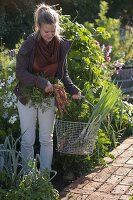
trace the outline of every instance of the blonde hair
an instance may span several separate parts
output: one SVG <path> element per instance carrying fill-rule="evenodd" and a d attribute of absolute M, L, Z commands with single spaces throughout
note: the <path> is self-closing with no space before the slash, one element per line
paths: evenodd
<path fill-rule="evenodd" d="M 38 32 L 39 30 L 39 26 L 40 28 L 42 24 L 51 24 L 55 25 L 56 29 L 56 31 L 55 35 L 59 38 L 62 36 L 60 35 L 62 31 L 62 29 L 59 24 L 59 20 L 60 16 L 57 11 L 54 10 L 54 9 L 47 5 L 43 3 L 38 5 L 37 4 L 37 9 L 35 10 L 34 15 L 35 31 Z"/>

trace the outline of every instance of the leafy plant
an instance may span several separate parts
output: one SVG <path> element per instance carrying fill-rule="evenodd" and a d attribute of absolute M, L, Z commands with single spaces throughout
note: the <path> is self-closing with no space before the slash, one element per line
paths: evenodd
<path fill-rule="evenodd" d="M 0 55 L 1 68 L 0 75 L 0 113 L 1 111 L 0 120 L 1 124 L 0 131 L 0 136 L 4 136 L 9 134 L 12 132 L 16 133 L 16 131 L 17 133 L 19 128 L 17 119 L 18 121 L 17 103 L 17 99 L 13 91 L 16 83 L 15 70 L 15 65 L 16 61 L 15 57 L 13 57 L 9 56 L 9 53 L 15 53 L 15 51 L 9 51 L 2 46 L 1 45 L 0 50 L 1 50 Z M 11 125 L 14 124 L 14 126 Z"/>
<path fill-rule="evenodd" d="M 22 200 L 31 200 L 29 199 L 38 200 L 59 200 L 59 195 L 57 190 L 53 188 L 49 178 L 49 173 L 45 171 L 43 175 L 38 171 L 34 169 L 35 170 L 31 169 L 33 170 L 27 175 L 24 175 L 22 179 L 19 183 L 18 187 L 13 187 L 8 190 L 7 190 L 0 188 L 0 199 L 11 200 L 9 199 Z"/>
<path fill-rule="evenodd" d="M 109 155 L 109 150 L 114 147 L 119 143 L 121 137 L 123 136 L 124 132 L 128 131 L 128 127 L 131 127 L 131 116 L 128 115 L 128 112 L 131 108 L 124 109 L 123 104 L 123 98 L 121 92 L 118 88 L 113 82 L 111 77 L 115 70 L 115 64 L 111 60 L 107 60 L 112 54 L 113 46 L 108 45 L 109 39 L 109 35 L 105 27 L 97 27 L 92 30 L 88 30 L 81 24 L 71 22 L 69 17 L 62 16 L 62 22 L 66 37 L 74 41 L 70 50 L 69 55 L 68 64 L 70 76 L 75 84 L 81 89 L 83 94 L 85 95 L 85 99 L 77 102 L 73 101 L 71 103 L 67 113 L 64 114 L 63 119 L 69 121 L 83 122 L 87 122 L 90 120 L 92 113 L 95 120 L 96 114 L 106 116 L 100 127 L 98 136 L 96 139 L 96 143 L 95 147 L 94 152 L 91 156 L 82 156 L 66 155 L 60 154 L 59 158 L 55 156 L 55 167 L 59 166 L 58 167 L 58 173 L 63 173 L 66 175 L 67 171 L 76 175 L 76 176 L 85 172 L 85 170 L 90 170 L 96 165 L 101 163 L 104 164 L 102 159 L 105 155 Z M 94 109 L 94 105 L 99 105 L 96 103 L 100 102 L 100 96 L 102 89 L 104 88 L 103 92 L 107 91 L 107 88 L 111 88 L 108 94 L 107 102 L 104 102 L 94 115 L 93 111 Z M 104 52 L 102 46 L 99 41 L 96 40 L 100 38 L 104 38 L 104 41 L 108 40 L 105 44 Z M 115 105 L 110 102 L 113 100 L 112 93 L 114 94 L 116 100 Z M 108 111 L 112 106 L 112 110 L 109 114 Z M 106 109 L 102 111 L 102 105 Z M 118 93 L 119 98 L 116 97 Z"/>
<path fill-rule="evenodd" d="M 23 200 L 24 199 L 28 200 L 32 199 L 37 200 L 58 200 L 59 196 L 58 191 L 54 189 L 50 181 L 52 180 L 56 173 L 55 171 L 50 171 L 54 172 L 54 176 L 53 175 L 50 179 L 50 172 L 44 169 L 44 172 L 40 172 L 37 167 L 38 156 L 35 157 L 37 158 L 33 161 L 29 161 L 28 164 L 26 160 L 24 163 L 24 159 L 21 154 L 17 149 L 17 143 L 19 142 L 20 138 L 18 138 L 15 142 L 12 136 L 8 136 L 7 138 L 6 136 L 5 143 L 1 145 L 0 154 L 0 159 L 3 161 L 0 173 L 0 180 L 1 184 L 0 191 L 0 199 L 4 199 L 6 200 L 11 199 L 15 199 L 15 200 L 19 199 Z M 25 169 L 27 168 L 28 170 L 26 175 L 25 173 Z M 23 166 L 22 163 L 22 158 L 23 160 Z"/>
<path fill-rule="evenodd" d="M 24 170 L 27 165 L 27 163 L 22 156 L 20 151 L 18 151 L 18 147 L 20 142 L 20 137 L 16 139 L 16 142 L 14 139 L 12 135 L 6 136 L 4 144 L 1 144 L 0 154 L 3 161 L 3 166 L 1 172 L 6 174 L 6 176 L 9 181 L 8 180 L 9 185 L 5 185 L 5 187 L 10 187 L 14 186 L 17 187 L 21 179 L 23 174 L 24 174 Z M 21 162 L 23 158 L 24 161 L 23 166 Z"/>

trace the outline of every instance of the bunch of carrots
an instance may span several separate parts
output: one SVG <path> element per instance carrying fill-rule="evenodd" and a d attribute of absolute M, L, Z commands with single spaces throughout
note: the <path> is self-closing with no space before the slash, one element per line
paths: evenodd
<path fill-rule="evenodd" d="M 70 103 L 67 97 L 67 94 L 65 90 L 63 85 L 58 83 L 54 84 L 53 83 L 54 91 L 55 99 L 57 108 L 61 116 L 63 116 L 63 112 L 64 112 L 68 111 L 66 109 L 67 105 L 68 107 Z"/>

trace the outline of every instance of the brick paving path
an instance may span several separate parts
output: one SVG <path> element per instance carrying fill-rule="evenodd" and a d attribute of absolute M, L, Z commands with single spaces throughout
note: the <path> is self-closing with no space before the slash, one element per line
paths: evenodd
<path fill-rule="evenodd" d="M 61 192 L 60 197 L 61 195 L 61 200 L 129 200 L 131 196 L 133 193 L 133 137 L 129 137 L 131 138 L 126 139 L 123 143 L 111 152 L 112 156 L 113 154 L 115 158 L 113 161 L 111 159 L 105 158 L 108 164 L 106 167 L 97 170 L 90 174 L 85 175 L 79 178 Z"/>

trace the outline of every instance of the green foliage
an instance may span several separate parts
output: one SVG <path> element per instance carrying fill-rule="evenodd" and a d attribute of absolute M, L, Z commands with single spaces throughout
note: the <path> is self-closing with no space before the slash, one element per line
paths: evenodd
<path fill-rule="evenodd" d="M 47 94 L 43 91 L 44 90 L 36 87 L 32 87 L 30 86 L 25 88 L 24 87 L 23 96 L 26 98 L 27 102 L 31 105 L 29 106 L 34 106 L 36 108 L 39 106 L 43 112 L 47 110 L 51 105 L 50 100 L 50 98 L 54 96 L 54 94 L 53 93 L 49 94 Z M 49 80 L 51 84 L 59 84 L 63 86 L 63 84 L 58 79 L 54 78 L 50 78 Z M 37 76 L 41 76 L 43 78 L 45 75 L 42 73 L 38 73 Z"/>
<path fill-rule="evenodd" d="M 0 153 L 1 157 L 3 160 L 3 167 L 1 171 L 3 174 L 3 171 L 6 178 L 5 180 L 8 180 L 7 185 L 5 181 L 5 187 L 8 187 L 17 186 L 17 185 L 19 182 L 23 173 L 24 172 L 21 164 L 20 163 L 21 156 L 20 152 L 17 151 L 17 145 L 19 138 L 15 141 L 14 140 L 12 136 L 7 136 L 9 137 L 6 137 L 4 144 L 1 146 L 4 147 L 0 149 Z M 19 167 L 19 171 L 18 173 L 18 169 Z"/>
<path fill-rule="evenodd" d="M 108 3 L 104 1 L 101 1 L 100 7 L 99 18 L 95 20 L 95 22 L 94 24 L 87 22 L 85 22 L 85 26 L 88 27 L 86 28 L 92 32 L 93 32 L 94 27 L 101 26 L 105 28 L 110 34 L 111 36 L 109 40 L 102 40 L 104 39 L 100 37 L 96 35 L 97 36 L 93 35 L 100 41 L 101 44 L 109 44 L 113 46 L 111 56 L 112 60 L 121 60 L 119 61 L 124 62 L 127 60 L 132 59 L 133 52 L 132 47 L 133 38 L 132 35 L 131 27 L 129 26 L 128 25 L 123 28 L 123 31 L 125 31 L 125 36 L 121 37 L 120 34 L 120 32 L 121 30 L 122 32 L 120 19 L 108 18 L 107 16 L 107 12 L 109 8 L 108 5 Z"/>
<path fill-rule="evenodd" d="M 43 177 L 39 172 L 37 173 L 36 174 L 37 179 L 35 182 L 34 177 L 32 172 L 27 175 L 24 176 L 23 179 L 20 183 L 18 187 L 19 188 L 13 188 L 8 191 L 1 189 L 0 190 L 0 196 L 1 200 L 2 198 L 7 200 L 11 199 L 20 200 L 18 199 L 25 200 L 31 200 L 29 199 L 38 200 L 58 200 L 59 198 L 59 196 L 57 190 L 54 189 L 52 185 L 49 181 L 49 177 L 47 173 L 44 173 Z"/>
<path fill-rule="evenodd" d="M 74 40 L 72 47 L 69 53 L 68 67 L 71 74 L 72 80 L 74 80 L 77 85 L 81 88 L 83 88 L 85 82 L 88 81 L 92 84 L 97 81 L 98 77 L 101 77 L 103 74 L 102 68 L 102 64 L 105 60 L 103 56 L 103 54 L 99 45 L 97 45 L 97 39 L 96 41 L 90 31 L 87 30 L 84 26 L 77 23 L 75 23 L 71 22 L 68 18 L 64 17 L 62 17 L 62 25 L 65 31 L 65 36 L 71 40 Z M 98 28 L 100 29 L 95 30 L 95 34 L 101 35 L 105 35 L 105 30 Z M 109 37 L 109 36 L 106 31 L 106 38 Z M 109 74 L 108 77 L 106 78 L 109 78 Z"/>
<path fill-rule="evenodd" d="M 12 0 L 13 1 L 8 0 L 4 1 L 5 0 L 1 0 L 0 5 L 0 37 L 1 35 L 6 46 L 6 47 L 10 48 L 14 48 L 16 43 L 20 40 L 19 39 L 26 36 L 33 31 L 33 15 L 34 9 L 37 4 L 42 3 L 42 0 L 18 0 L 20 1 Z M 44 1 L 50 5 L 60 4 L 55 8 L 62 8 L 63 10 L 63 14 L 71 15 L 72 16 L 72 20 L 76 20 L 80 23 L 84 23 L 86 21 L 91 23 L 95 23 L 95 19 L 97 19 L 99 10 L 100 4 L 101 1 L 97 0 L 64 0 L 60 1 L 54 0 L 48 0 Z M 123 28 L 126 25 L 132 26 L 132 4 L 131 0 L 125 0 L 121 1 L 121 0 L 116 1 L 112 0 L 108 0 L 109 7 L 108 11 L 106 15 L 116 19 L 120 18 Z"/>
<path fill-rule="evenodd" d="M 8 189 L 4 189 L 0 188 L 0 199 L 11 200 L 9 199 L 22 200 L 32 200 L 30 199 L 37 200 L 59 200 L 59 196 L 58 191 L 54 189 L 50 181 L 49 180 L 49 175 L 45 171 L 43 175 L 38 172 L 35 174 L 32 172 L 31 172 L 27 175 L 23 176 L 22 180 L 19 182 L 19 186 L 17 187 L 13 187 L 7 190 Z M 33 176 L 36 175 L 36 180 L 34 179 L 35 177 Z"/>
<path fill-rule="evenodd" d="M 106 117 L 114 107 L 116 103 L 120 97 L 121 95 L 121 91 L 115 87 L 116 86 L 112 84 L 109 88 L 103 87 L 103 88 L 100 95 L 99 101 L 94 108 L 94 110 L 91 116 L 89 121 L 92 121 L 98 118 L 99 118 L 98 121 L 103 122 Z"/>
<path fill-rule="evenodd" d="M 3 50 L 3 47 L 1 47 L 0 58 L 1 67 L 0 72 L 0 114 L 1 112 L 0 119 L 1 124 L 0 131 L 0 136 L 4 136 L 10 134 L 13 132 L 18 134 L 18 131 L 19 127 L 17 119 L 18 119 L 17 104 L 17 99 L 13 91 L 16 83 L 15 72 L 15 62 L 16 62 L 15 58 L 13 58 L 9 57 L 9 53 L 7 49 Z M 14 124 L 14 126 L 11 125 Z"/>
<path fill-rule="evenodd" d="M 103 1 L 93 0 L 95 1 L 87 0 L 65 0 L 61 1 L 61 6 L 63 9 L 63 13 L 68 14 L 72 16 L 72 19 L 76 19 L 79 23 L 82 23 L 86 21 L 93 23 L 98 16 L 98 15 L 100 4 Z M 115 1 L 116 0 L 107 0 L 109 7 L 108 11 L 107 16 L 113 18 L 120 18 L 123 27 L 124 26 L 128 24 L 128 25 L 132 26 L 132 17 L 133 13 L 132 8 L 132 1 L 130 0 L 122 0 L 124 1 L 119 0 Z M 51 3 L 51 1 L 47 1 L 50 3 Z M 55 2 L 57 1 L 52 1 Z"/>
<path fill-rule="evenodd" d="M 70 76 L 75 84 L 81 89 L 84 95 L 85 93 L 86 99 L 81 102 L 71 102 L 68 112 L 64 115 L 63 119 L 74 121 L 85 121 L 87 122 L 90 118 L 94 108 L 92 107 L 98 103 L 100 97 L 101 91 L 103 87 L 108 88 L 112 84 L 113 90 L 117 90 L 117 86 L 112 83 L 111 77 L 114 72 L 114 64 L 105 60 L 105 54 L 101 50 L 101 48 L 96 39 L 101 38 L 109 40 L 109 35 L 104 27 L 98 27 L 92 32 L 86 29 L 83 25 L 76 23 L 71 22 L 68 18 L 62 16 L 62 22 L 65 33 L 66 38 L 74 40 L 72 47 L 69 53 L 69 57 L 68 64 Z M 102 124 L 99 130 L 99 134 L 101 134 L 97 138 L 94 154 L 89 157 L 85 156 L 84 158 L 76 157 L 75 160 L 73 155 L 61 155 L 63 161 L 61 166 L 60 162 L 59 167 L 66 175 L 66 169 L 68 172 L 72 172 L 77 175 L 79 173 L 84 173 L 85 170 L 89 170 L 91 165 L 92 169 L 97 163 L 102 163 L 102 158 L 109 153 L 107 153 L 111 147 L 115 147 L 123 133 L 123 132 L 127 130 L 128 126 L 131 127 L 131 116 L 128 115 L 129 107 L 124 114 L 122 114 L 123 110 L 122 104 L 122 95 L 117 100 L 116 106 L 114 106 L 112 111 L 107 117 Z M 80 162 L 82 162 L 83 169 L 80 165 Z M 102 109 L 98 112 L 102 113 Z M 109 98 L 111 101 L 111 96 Z M 79 166 L 77 163 L 79 161 Z"/>
<path fill-rule="evenodd" d="M 58 191 L 54 189 L 50 181 L 56 174 L 54 171 L 54 176 L 50 178 L 50 172 L 46 170 L 43 172 L 38 171 L 37 166 L 37 160 L 38 156 L 35 157 L 37 158 L 33 161 L 29 161 L 28 164 L 24 159 L 21 154 L 17 149 L 17 145 L 20 139 L 19 137 L 15 142 L 13 137 L 11 136 L 7 136 L 4 144 L 0 146 L 0 160 L 3 160 L 3 164 L 1 168 L 0 169 L 0 184 L 1 182 L 0 191 L 0 199 L 4 199 L 7 200 L 11 199 L 20 200 L 18 199 L 24 200 L 24 199 L 28 200 L 32 199 L 37 200 L 58 200 L 59 198 Z M 26 169 L 28 169 L 27 173 L 26 175 L 25 172 Z M 23 165 L 21 164 L 23 159 Z"/>
<path fill-rule="evenodd" d="M 74 112 L 74 108 L 70 114 L 75 113 L 76 111 L 77 115 L 74 117 L 79 116 L 79 117 L 81 121 L 81 115 L 80 114 L 78 115 L 78 111 L 84 113 L 80 110 L 85 109 L 83 110 L 88 110 L 88 114 L 86 111 L 86 118 L 88 119 L 87 115 L 92 112 L 94 106 L 90 106 L 96 104 L 100 96 L 100 93 L 103 86 L 105 86 L 105 88 L 109 86 L 111 81 L 111 74 L 113 74 L 113 69 L 110 68 L 110 65 L 108 68 L 109 63 L 105 61 L 104 55 L 99 45 L 97 45 L 98 41 L 94 39 L 93 35 L 98 35 L 104 37 L 109 38 L 109 34 L 107 32 L 104 28 L 100 27 L 94 30 L 94 34 L 92 35 L 92 33 L 87 30 L 84 26 L 77 23 L 73 23 L 67 18 L 62 18 L 63 22 L 62 23 L 64 27 L 66 37 L 74 40 L 72 47 L 69 53 L 69 57 L 68 64 L 70 75 L 74 83 L 79 86 L 83 92 L 86 96 L 86 98 L 88 101 L 84 101 L 81 105 L 80 109 L 76 109 L 76 105 L 73 101 L 71 108 L 75 107 L 75 112 Z M 88 102 L 91 104 L 88 106 Z M 80 106 L 78 103 L 77 107 Z M 68 114 L 71 111 L 69 110 Z"/>
<path fill-rule="evenodd" d="M 110 144 L 111 146 L 111 141 L 107 134 L 106 133 L 103 129 L 99 129 L 99 135 L 98 133 L 96 142 L 95 146 L 95 149 L 97 152 L 95 156 L 95 160 L 97 158 L 98 165 L 99 164 L 105 164 L 102 158 L 103 155 L 108 156 L 109 156 L 109 152 L 108 152 Z"/>
<path fill-rule="evenodd" d="M 25 37 L 25 33 L 27 36 L 33 29 L 33 11 L 36 5 L 36 1 L 35 0 L 25 1 L 27 0 L 22 1 L 20 0 L 19 2 L 15 1 L 6 2 L 2 2 L 2 4 L 0 7 L 0 24 L 2 28 L 1 28 L 0 32 L 0 36 L 2 37 L 5 44 L 9 48 L 14 48 L 16 43 L 21 39 L 19 38 Z"/>
<path fill-rule="evenodd" d="M 124 26 L 128 24 L 130 26 L 132 26 L 132 17 L 133 13 L 132 6 L 132 1 L 130 0 L 122 0 L 124 1 L 119 0 L 115 1 L 116 0 L 108 0 L 109 5 L 109 9 L 108 16 L 112 17 L 113 18 L 120 18 L 122 26 Z"/>
<path fill-rule="evenodd" d="M 61 2 L 61 6 L 63 10 L 63 13 L 71 15 L 72 19 L 75 19 L 76 17 L 76 21 L 81 22 L 79 23 L 83 23 L 85 21 L 94 21 L 94 20 L 97 16 L 97 14 L 99 10 L 99 0 L 94 0 L 93 2 L 90 0 L 64 0 Z"/>

